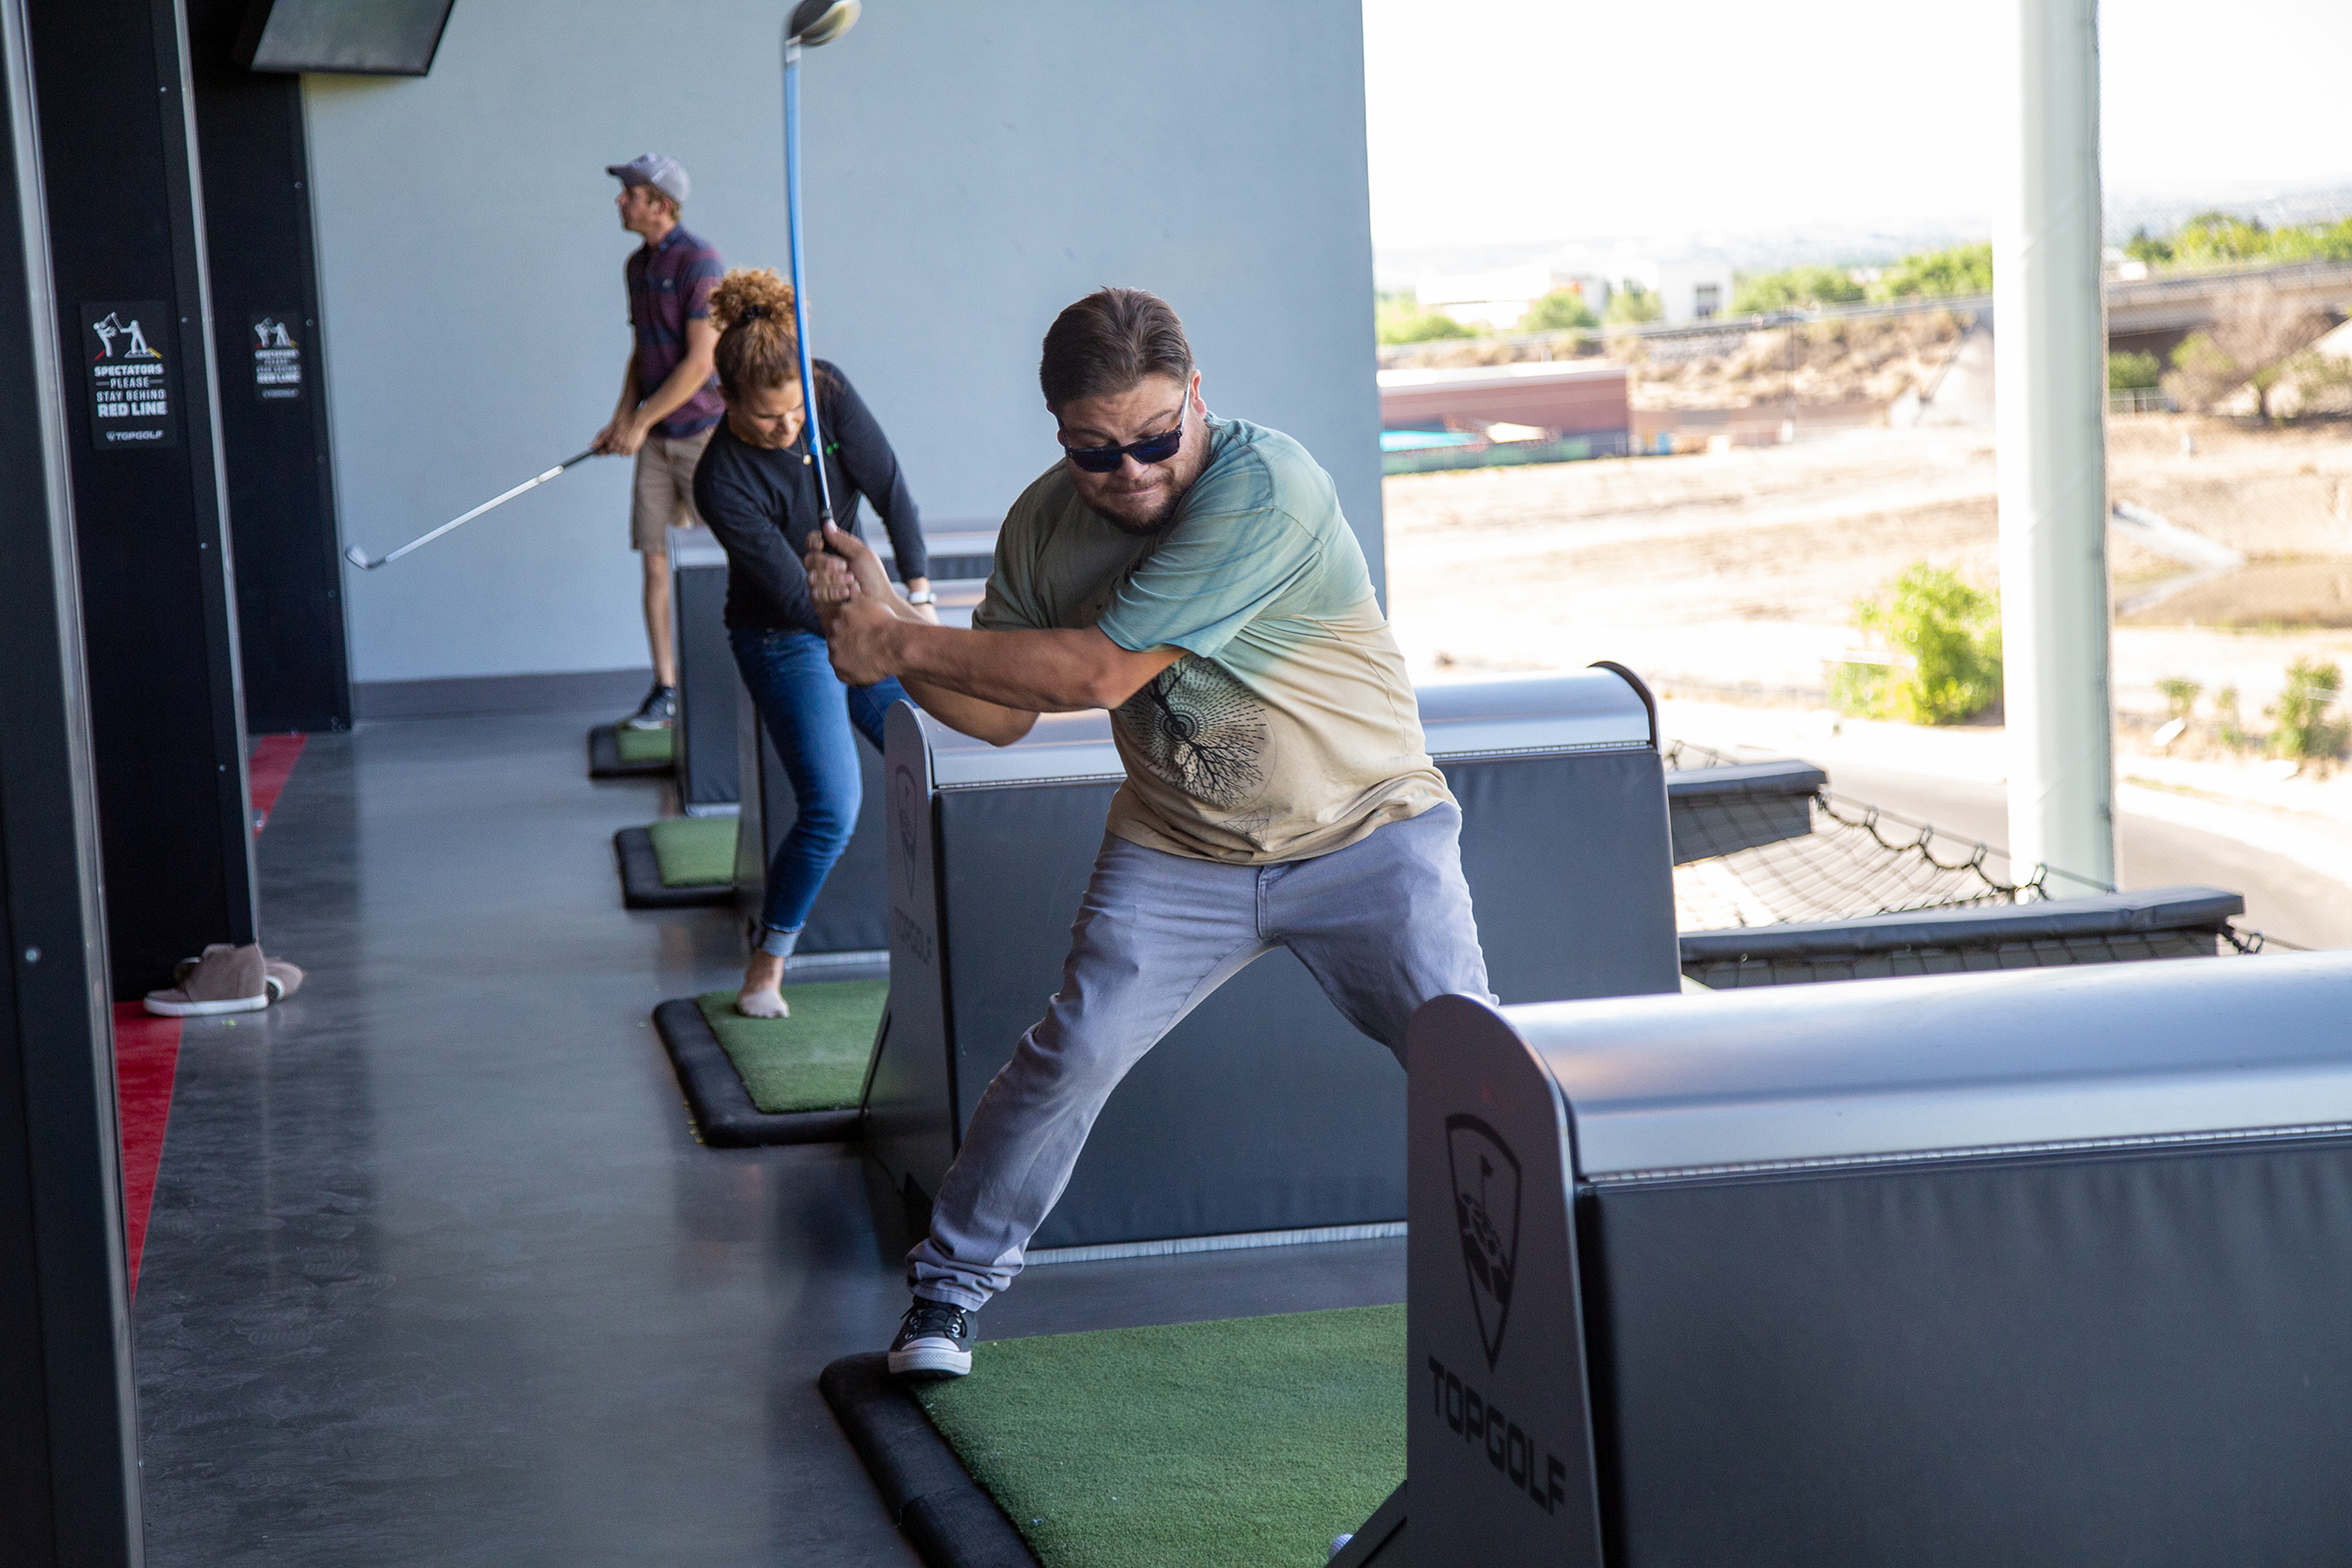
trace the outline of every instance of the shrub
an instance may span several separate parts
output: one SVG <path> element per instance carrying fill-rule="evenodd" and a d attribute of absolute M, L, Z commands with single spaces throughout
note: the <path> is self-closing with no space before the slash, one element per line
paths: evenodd
<path fill-rule="evenodd" d="M 2328 718 L 2328 711 L 2341 693 L 2342 675 L 2338 664 L 2309 656 L 2296 660 L 2287 669 L 2287 684 L 2277 703 L 2265 711 L 2278 720 L 2272 743 L 2278 755 L 2298 761 L 2332 758 L 2342 753 L 2352 722 Z"/>
<path fill-rule="evenodd" d="M 2249 739 L 2243 727 L 2238 689 L 2232 685 L 2219 689 L 2214 695 L 2214 705 L 2219 720 L 2219 732 L 2223 743 L 2233 750 L 2243 749 Z"/>
<path fill-rule="evenodd" d="M 1409 292 L 1379 295 L 1376 306 L 1376 336 L 1379 343 L 1389 345 L 1453 338 L 1466 338 L 1478 335 L 1473 328 L 1444 313 L 1425 308 Z"/>
<path fill-rule="evenodd" d="M 2153 353 L 2124 352 L 2110 355 L 2108 359 L 2108 384 L 2111 391 L 2153 389 L 2161 384 L 2162 365 Z"/>
<path fill-rule="evenodd" d="M 1580 293 L 1573 289 L 1562 288 L 1552 290 L 1535 300 L 1518 323 L 1518 330 L 1525 331 L 1588 329 L 1598 326 L 1598 318 Z"/>
<path fill-rule="evenodd" d="M 1740 278 L 1736 288 L 1730 310 L 1732 315 L 1765 315 L 1791 309 L 1816 309 L 1831 305 L 1860 302 L 1865 290 L 1842 270 L 1819 265 L 1805 265 Z"/>
<path fill-rule="evenodd" d="M 1874 299 L 1888 300 L 1906 297 L 1934 297 L 1988 294 L 1992 288 L 1992 251 L 1988 242 L 1910 255 L 1886 270 L 1869 292 Z"/>
<path fill-rule="evenodd" d="M 1950 723 L 1973 716 L 1999 701 L 2002 679 L 1997 596 L 1969 585 L 1953 570 L 1919 561 L 1904 568 L 1875 599 L 1856 602 L 1853 618 L 1858 629 L 1876 634 L 1905 665 L 1891 668 L 1849 664 L 1832 674 L 1832 695 L 1849 704 L 1846 710 L 1918 723 Z"/>
<path fill-rule="evenodd" d="M 1606 319 L 1613 324 L 1640 324 L 1661 320 L 1664 317 L 1663 303 L 1659 296 L 1629 278 L 1613 290 L 1607 307 Z"/>
<path fill-rule="evenodd" d="M 2168 677 L 2157 681 L 2157 690 L 2166 699 L 2169 717 L 2185 719 L 2192 713 L 2195 702 L 2203 689 L 2198 682 L 2181 677 Z"/>

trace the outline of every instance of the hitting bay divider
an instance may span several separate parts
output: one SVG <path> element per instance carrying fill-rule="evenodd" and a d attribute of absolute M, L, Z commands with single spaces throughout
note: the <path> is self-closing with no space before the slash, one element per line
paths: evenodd
<path fill-rule="evenodd" d="M 880 1373 L 880 1355 L 850 1357 L 827 1368 L 820 1385 L 902 1526 L 933 1568 L 1004 1563 L 1051 1568 L 1152 1568 L 1177 1563 L 1214 1568 L 1321 1568 L 1335 1536 L 1354 1530 L 1394 1488 L 1404 1464 L 1405 1403 L 1410 1392 L 1403 1308 L 1396 1305 L 982 1342 L 972 1378 L 910 1388 Z"/>
<path fill-rule="evenodd" d="M 2352 953 L 1774 987 L 1687 999 L 1610 999 L 1496 1009 L 1462 997 L 1431 1001 L 1412 1022 L 1407 1361 L 1410 1513 L 1402 1544 L 1443 1543 L 1446 1561 L 1598 1567 L 1604 1560 L 1873 1568 L 1891 1562 L 2328 1562 L 2352 1536 L 2352 1344 L 2341 1330 L 2352 1275 Z"/>
<path fill-rule="evenodd" d="M 888 980 L 876 977 L 786 985 L 783 993 L 793 1011 L 784 1019 L 753 1019 L 734 1013 L 732 991 L 662 1003 L 654 1019 L 704 1142 L 716 1147 L 829 1142 L 855 1137 L 859 1120 L 858 1102 L 877 1025 L 887 1004 Z"/>
<path fill-rule="evenodd" d="M 817 896 L 795 951 L 799 954 L 863 953 L 884 949 L 888 940 L 885 840 L 889 831 L 882 760 L 861 736 L 855 741 L 861 778 L 859 816 L 849 843 Z M 738 778 L 755 781 L 742 795 L 734 877 L 738 909 L 748 918 L 757 915 L 761 904 L 767 865 L 797 817 L 797 800 L 781 760 L 739 677 L 734 682 Z"/>
<path fill-rule="evenodd" d="M 868 1147 L 917 1211 L 937 1189 L 979 1095 L 1057 987 L 1070 925 L 1101 842 L 1105 809 L 1123 775 L 1103 712 L 1047 715 L 1023 742 L 1001 750 L 957 736 L 903 705 L 890 713 L 888 832 L 892 1003 L 866 1100 Z M 1403 1075 L 1389 1051 L 1355 1033 L 1289 953 L 1273 952 L 1245 968 L 1178 1024 L 1109 1099 L 1064 1194 L 1034 1242 L 1042 1250 L 1394 1223 L 1404 1218 Z M 1679 991 L 1665 787 L 1648 694 L 1627 672 L 1602 666 L 1563 677 L 1427 687 L 1419 696 L 1429 745 L 1463 810 L 1462 854 L 1493 986 L 1509 1001 Z"/>
<path fill-rule="evenodd" d="M 596 779 L 624 778 L 666 778 L 673 772 L 673 734 L 672 730 L 635 730 L 614 723 L 593 727 L 588 734 L 589 777 Z"/>

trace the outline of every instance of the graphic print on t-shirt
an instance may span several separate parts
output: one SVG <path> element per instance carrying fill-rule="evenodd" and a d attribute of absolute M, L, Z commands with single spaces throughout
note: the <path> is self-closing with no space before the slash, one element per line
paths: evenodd
<path fill-rule="evenodd" d="M 1120 721 L 1143 759 L 1155 774 L 1193 797 L 1228 810 L 1237 809 L 1252 799 L 1265 779 L 1260 761 L 1267 737 L 1266 711 L 1250 691 L 1213 661 L 1187 654 L 1139 690 L 1117 710 Z"/>

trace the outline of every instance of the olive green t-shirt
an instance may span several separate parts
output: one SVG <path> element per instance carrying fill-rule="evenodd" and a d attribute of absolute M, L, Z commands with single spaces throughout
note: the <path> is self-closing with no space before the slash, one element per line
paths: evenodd
<path fill-rule="evenodd" d="M 1108 831 L 1144 847 L 1225 863 L 1263 864 L 1323 855 L 1451 799 L 1429 756 L 1400 652 L 1374 597 L 1362 552 L 1341 512 L 1331 478 L 1288 435 L 1244 421 L 1211 419 L 1209 459 L 1166 531 L 1141 538 L 1106 521 L 1080 499 L 1061 463 L 1029 485 L 1004 522 L 976 629 L 1097 628 L 1130 652 L 1176 646 L 1187 653 L 1113 712 L 1111 728 L 1128 776 L 1108 811 Z"/>

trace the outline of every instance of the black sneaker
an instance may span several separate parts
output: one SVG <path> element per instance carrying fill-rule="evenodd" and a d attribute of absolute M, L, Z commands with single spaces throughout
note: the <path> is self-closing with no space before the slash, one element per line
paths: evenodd
<path fill-rule="evenodd" d="M 971 1370 L 970 1343 L 972 1338 L 970 1315 L 961 1307 L 915 1297 L 888 1352 L 888 1368 L 893 1375 L 929 1378 L 960 1377 Z"/>
<path fill-rule="evenodd" d="M 622 723 L 627 727 L 638 730 L 652 730 L 673 727 L 677 712 L 677 692 L 675 687 L 656 684 L 638 710 Z"/>

